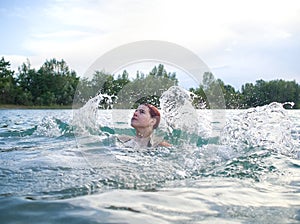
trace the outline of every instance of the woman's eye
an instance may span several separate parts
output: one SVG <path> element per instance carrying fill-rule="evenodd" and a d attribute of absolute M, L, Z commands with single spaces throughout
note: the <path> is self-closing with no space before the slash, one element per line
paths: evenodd
<path fill-rule="evenodd" d="M 140 110 L 140 113 L 144 114 L 146 112 L 144 110 Z"/>

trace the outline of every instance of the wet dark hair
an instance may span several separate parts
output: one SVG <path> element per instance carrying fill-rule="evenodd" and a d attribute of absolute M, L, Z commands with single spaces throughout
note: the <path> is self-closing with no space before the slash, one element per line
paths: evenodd
<path fill-rule="evenodd" d="M 146 104 L 142 104 L 148 107 L 149 109 L 150 115 L 151 117 L 156 119 L 156 122 L 154 126 L 152 127 L 155 129 L 159 126 L 160 120 L 160 113 L 158 109 L 154 106 L 152 104 L 144 103 Z"/>

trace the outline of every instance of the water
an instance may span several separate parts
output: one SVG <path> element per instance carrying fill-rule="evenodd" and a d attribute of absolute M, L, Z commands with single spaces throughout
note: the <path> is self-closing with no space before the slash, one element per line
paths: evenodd
<path fill-rule="evenodd" d="M 188 129 L 183 125 L 174 125 L 182 119 L 178 115 L 171 117 L 164 117 L 166 125 L 156 132 L 175 145 L 171 148 L 141 149 L 126 148 L 116 141 L 114 135 L 123 133 L 132 135 L 133 131 L 128 124 L 132 110 L 96 110 L 89 106 L 90 115 L 81 120 L 75 119 L 73 110 L 0 110 L 0 223 L 300 223 L 300 162 L 299 158 L 300 128 L 300 110 L 284 110 L 280 104 L 271 104 L 264 107 L 241 110 L 211 111 L 205 110 L 189 111 L 179 110 L 183 113 L 191 115 L 196 122 L 202 122 L 199 129 Z"/>

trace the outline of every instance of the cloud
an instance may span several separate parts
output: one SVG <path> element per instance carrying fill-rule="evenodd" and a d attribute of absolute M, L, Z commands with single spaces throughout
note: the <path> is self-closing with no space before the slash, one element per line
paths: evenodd
<path fill-rule="evenodd" d="M 293 47 L 298 50 L 300 46 L 294 41 L 300 39 L 300 1 L 289 0 L 285 1 L 244 1 L 232 0 L 222 1 L 218 0 L 204 1 L 188 0 L 184 1 L 168 0 L 163 1 L 155 0 L 149 1 L 127 0 L 95 1 L 91 0 L 85 1 L 66 1 L 59 0 L 44 3 L 35 7 L 36 13 L 31 13 L 27 19 L 29 33 L 23 38 L 22 48 L 31 53 L 26 57 L 34 58 L 36 64 L 44 62 L 48 58 L 63 58 L 79 74 L 83 74 L 96 59 L 108 51 L 123 44 L 141 40 L 162 40 L 176 43 L 194 52 L 212 68 L 224 68 L 215 70 L 218 75 L 234 80 L 238 73 L 247 76 L 261 74 L 270 74 L 276 71 L 285 71 L 294 75 L 299 67 L 287 63 L 278 63 L 278 60 L 284 61 L 283 55 L 287 56 L 286 49 L 292 53 L 288 57 L 294 64 L 293 56 L 299 56 Z M 271 64 L 275 64 L 274 70 L 270 69 Z M 30 7 L 24 8 L 27 14 Z"/>

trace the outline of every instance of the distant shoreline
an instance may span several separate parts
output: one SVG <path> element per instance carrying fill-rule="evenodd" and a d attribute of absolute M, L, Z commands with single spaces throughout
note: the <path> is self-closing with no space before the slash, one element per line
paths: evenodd
<path fill-rule="evenodd" d="M 36 106 L 38 105 L 32 106 L 18 105 L 6 104 L 2 104 L 4 105 L 0 105 L 0 110 L 11 109 L 25 109 L 23 110 L 30 109 L 32 110 L 37 109 L 62 109 L 60 110 L 74 109 L 73 106 L 74 105 L 63 105 L 65 106 L 60 105 L 44 106 Z M 236 108 L 228 109 L 223 108 L 226 110 L 247 110 L 244 108 Z M 296 110 L 298 109 L 292 108 L 286 108 L 285 109 L 292 110 Z M 81 107 L 75 107 L 77 109 Z M 213 108 L 212 110 L 214 110 Z"/>
<path fill-rule="evenodd" d="M 3 109 L 72 109 L 72 105 L 59 105 L 43 106 L 38 106 L 36 105 L 32 106 L 18 105 L 6 104 L 2 104 L 4 105 L 0 105 L 0 110 Z"/>

